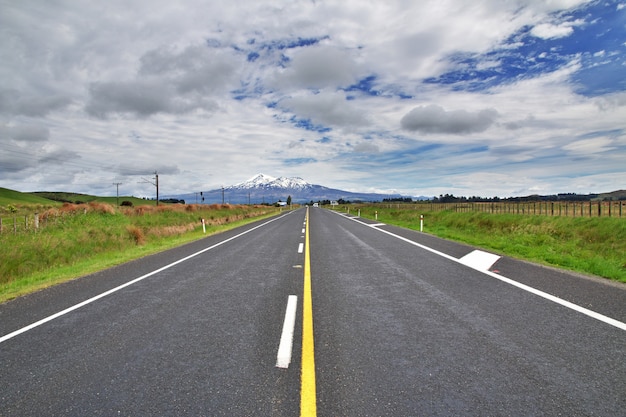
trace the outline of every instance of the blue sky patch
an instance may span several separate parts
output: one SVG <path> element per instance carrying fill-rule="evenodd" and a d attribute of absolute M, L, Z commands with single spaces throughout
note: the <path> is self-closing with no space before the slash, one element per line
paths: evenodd
<path fill-rule="evenodd" d="M 324 144 L 332 142 L 332 140 L 328 137 L 325 136 L 317 140 L 318 143 L 322 143 Z"/>
<path fill-rule="evenodd" d="M 449 56 L 448 60 L 454 64 L 455 70 L 424 80 L 427 84 L 450 84 L 454 90 L 481 91 L 502 84 L 506 84 L 525 78 L 531 78 L 557 70 L 580 56 L 582 67 L 573 77 L 572 81 L 577 84 L 579 93 L 591 96 L 626 90 L 626 63 L 624 56 L 626 51 L 625 8 L 617 10 L 616 2 L 614 7 L 608 7 L 602 2 L 596 2 L 585 8 L 578 9 L 570 13 L 553 15 L 556 20 L 564 23 L 571 22 L 571 31 L 570 35 L 545 39 L 533 35 L 533 28 L 525 27 L 508 38 L 504 43 L 503 48 L 497 48 L 484 54 L 456 54 Z M 595 18 L 588 22 L 590 13 Z M 517 45 L 513 50 L 507 45 Z"/>
<path fill-rule="evenodd" d="M 314 163 L 318 161 L 314 158 L 306 157 L 302 157 L 304 158 L 291 158 L 285 159 L 284 158 L 283 163 L 288 166 L 293 166 L 307 164 Z"/>
<path fill-rule="evenodd" d="M 313 123 L 310 119 L 298 118 L 295 116 L 290 117 L 290 121 L 295 127 L 303 129 L 320 133 L 326 133 L 332 131 L 332 128 L 327 127 L 322 125 L 317 125 Z"/>

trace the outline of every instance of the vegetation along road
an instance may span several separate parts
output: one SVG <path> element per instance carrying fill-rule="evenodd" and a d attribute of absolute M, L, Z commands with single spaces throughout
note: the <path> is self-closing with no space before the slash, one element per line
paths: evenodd
<path fill-rule="evenodd" d="M 622 415 L 626 407 L 626 288 L 620 283 L 593 279 L 499 256 L 421 233 L 319 208 L 305 208 L 262 220 L 170 250 L 0 304 L 0 347 L 2 415 L 137 415 L 286 416 L 533 415 Z"/>

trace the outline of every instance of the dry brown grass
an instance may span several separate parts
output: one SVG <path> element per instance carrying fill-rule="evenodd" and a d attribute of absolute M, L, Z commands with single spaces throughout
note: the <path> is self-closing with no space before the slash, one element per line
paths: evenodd
<path fill-rule="evenodd" d="M 111 205 L 107 203 L 97 202 L 93 201 L 95 202 L 90 202 L 88 205 L 91 211 L 104 214 L 114 214 L 116 213 L 115 208 Z"/>
<path fill-rule="evenodd" d="M 135 242 L 138 245 L 143 245 L 145 242 L 145 236 L 141 228 L 133 225 L 129 225 L 131 226 L 127 226 L 127 230 L 129 233 L 131 237 Z"/>
<path fill-rule="evenodd" d="M 91 202 L 87 204 L 64 203 L 61 207 L 54 207 L 46 210 L 40 214 L 40 218 L 45 219 L 52 218 L 65 215 L 86 214 L 90 212 L 101 214 L 116 214 L 116 210 L 115 207 L 107 203 L 97 202 Z"/>
<path fill-rule="evenodd" d="M 167 226 L 152 228 L 149 230 L 148 234 L 155 237 L 166 237 L 170 236 L 179 235 L 192 231 L 197 227 L 197 223 L 192 223 L 185 225 L 171 226 Z"/>

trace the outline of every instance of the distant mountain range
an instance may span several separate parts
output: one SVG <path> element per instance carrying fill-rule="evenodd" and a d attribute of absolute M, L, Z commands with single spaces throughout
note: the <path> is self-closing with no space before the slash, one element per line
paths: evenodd
<path fill-rule="evenodd" d="M 592 194 L 584 194 L 566 193 L 551 195 L 533 195 L 521 197 L 494 198 L 466 197 L 459 197 L 448 194 L 437 197 L 415 196 L 407 197 L 396 194 L 358 193 L 335 189 L 309 183 L 298 177 L 287 178 L 283 177 L 275 178 L 261 173 L 244 182 L 223 188 L 194 193 L 166 195 L 161 195 L 160 200 L 164 202 L 178 202 L 183 199 L 187 204 L 201 203 L 206 204 L 224 203 L 241 204 L 257 204 L 266 203 L 271 204 L 281 201 L 286 202 L 290 195 L 293 203 L 305 203 L 321 201 L 372 202 L 381 202 L 386 199 L 406 201 L 417 200 L 430 200 L 443 203 L 470 201 L 572 201 L 622 200 L 626 202 L 626 190 L 619 190 L 611 192 Z M 145 199 L 130 197 L 104 197 L 68 192 L 38 192 L 24 193 L 0 187 L 0 204 L 29 203 L 37 203 L 42 204 L 49 200 L 77 203 L 95 201 L 105 201 L 113 204 L 123 199 L 128 200 L 136 204 L 141 204 Z"/>
<path fill-rule="evenodd" d="M 221 188 L 197 193 L 168 196 L 163 198 L 173 198 L 185 200 L 187 204 L 199 203 L 210 204 L 223 202 L 234 204 L 248 204 L 275 203 L 279 201 L 286 201 L 290 195 L 293 203 L 307 203 L 311 201 L 322 201 L 326 200 L 335 201 L 341 200 L 348 201 L 381 201 L 386 198 L 400 198 L 400 194 L 355 193 L 309 183 L 298 177 L 280 177 L 276 178 L 265 174 L 258 174 L 244 182 Z"/>

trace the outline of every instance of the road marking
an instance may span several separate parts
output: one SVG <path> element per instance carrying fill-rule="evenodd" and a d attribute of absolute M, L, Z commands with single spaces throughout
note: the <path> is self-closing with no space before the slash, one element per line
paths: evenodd
<path fill-rule="evenodd" d="M 482 271 L 488 271 L 501 257 L 497 255 L 479 250 L 475 250 L 459 259 L 460 262 L 475 269 Z"/>
<path fill-rule="evenodd" d="M 299 243 L 298 249 L 298 253 L 303 253 L 304 247 L 304 243 L 300 242 L 302 243 Z"/>
<path fill-rule="evenodd" d="M 303 235 L 305 233 L 305 229 L 303 228 L 301 232 Z"/>
<path fill-rule="evenodd" d="M 297 301 L 297 295 L 289 295 L 285 315 L 277 356 L 276 367 L 283 368 L 288 368 L 291 361 L 294 329 L 295 324 Z"/>
<path fill-rule="evenodd" d="M 252 228 L 213 245 L 176 261 L 121 285 L 68 308 L 24 327 L 6 335 L 0 337 L 0 344 L 18 335 L 33 329 L 59 317 L 78 309 L 136 283 L 188 260 L 242 236 L 277 220 L 281 219 L 285 216 L 280 216 Z"/>
<path fill-rule="evenodd" d="M 521 283 L 514 280 L 487 270 L 482 270 L 467 266 L 489 276 L 504 282 L 565 307 L 583 314 L 610 325 L 626 331 L 626 323 L 617 320 L 567 301 L 555 296 Z M 374 227 L 354 218 L 346 217 L 351 220 L 396 238 L 457 263 L 465 265 L 461 260 L 429 247 L 380 228 Z"/>
<path fill-rule="evenodd" d="M 381 223 L 377 223 L 375 224 L 371 224 L 368 226 L 375 227 L 385 226 L 387 224 Z"/>
<path fill-rule="evenodd" d="M 315 375 L 314 342 L 311 287 L 310 257 L 309 232 L 309 210 L 307 207 L 306 216 L 306 232 L 305 237 L 306 247 L 304 269 L 303 311 L 302 359 L 301 382 L 301 390 L 300 417 L 316 417 L 316 386 Z"/>

